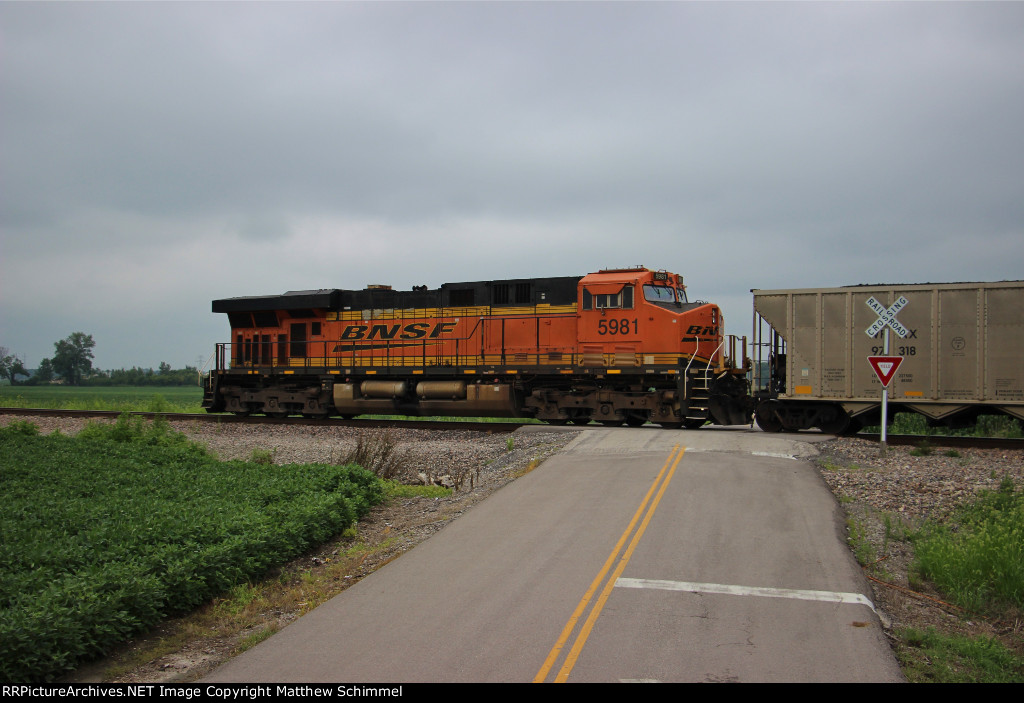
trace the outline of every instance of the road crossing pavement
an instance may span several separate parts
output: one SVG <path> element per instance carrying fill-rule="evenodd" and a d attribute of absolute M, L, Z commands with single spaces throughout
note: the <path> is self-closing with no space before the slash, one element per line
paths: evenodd
<path fill-rule="evenodd" d="M 845 545 L 840 510 L 809 460 L 815 453 L 812 434 L 797 439 L 740 428 L 669 431 L 647 428 L 586 429 L 560 453 L 496 493 L 430 539 L 208 676 L 210 682 L 327 682 L 902 681 L 870 599 L 870 589 Z"/>

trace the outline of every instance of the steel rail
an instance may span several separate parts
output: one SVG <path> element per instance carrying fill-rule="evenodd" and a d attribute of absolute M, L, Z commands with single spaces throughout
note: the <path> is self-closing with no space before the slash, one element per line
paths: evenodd
<path fill-rule="evenodd" d="M 220 423 L 353 427 L 360 428 L 380 428 L 477 431 L 481 432 L 510 433 L 525 425 L 536 423 L 513 422 L 484 422 L 472 420 L 460 421 L 376 419 L 358 419 L 289 417 L 279 418 L 258 415 L 238 416 L 228 413 L 187 413 L 48 409 L 36 408 L 13 408 L 1 407 L 0 414 L 49 417 L 90 418 L 94 419 L 109 418 L 114 419 L 127 412 L 131 415 L 150 419 L 161 417 L 171 421 L 190 421 Z"/>

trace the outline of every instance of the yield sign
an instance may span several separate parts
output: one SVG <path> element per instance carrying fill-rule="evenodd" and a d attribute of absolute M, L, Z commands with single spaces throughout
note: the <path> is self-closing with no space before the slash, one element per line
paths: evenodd
<path fill-rule="evenodd" d="M 895 375 L 904 358 L 899 356 L 867 356 L 868 360 L 882 385 L 887 388 Z"/>

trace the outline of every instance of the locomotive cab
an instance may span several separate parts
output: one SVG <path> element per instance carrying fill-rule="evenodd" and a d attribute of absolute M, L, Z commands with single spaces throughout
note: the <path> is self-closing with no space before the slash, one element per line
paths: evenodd
<path fill-rule="evenodd" d="M 703 302 L 689 302 L 681 276 L 667 272 L 642 269 L 614 269 L 589 275 L 580 280 L 578 308 L 578 341 L 593 354 L 610 355 L 627 364 L 644 365 L 684 364 L 690 361 L 720 366 L 726 362 L 723 343 L 721 311 L 716 305 Z"/>
<path fill-rule="evenodd" d="M 682 276 L 662 270 L 655 271 L 642 268 L 608 269 L 587 276 L 580 280 L 578 306 L 578 332 L 582 366 L 607 366 L 609 374 L 629 374 L 629 367 L 645 369 L 648 374 L 671 377 L 671 391 L 663 392 L 662 401 L 670 400 L 681 425 L 698 428 L 708 421 L 724 424 L 746 424 L 750 418 L 745 347 L 740 353 L 745 363 L 739 369 L 733 366 L 737 357 L 737 338 L 722 335 L 723 319 L 718 306 L 701 301 L 689 302 Z M 663 402 L 651 415 L 665 415 Z M 674 424 L 670 419 L 662 424 Z"/>

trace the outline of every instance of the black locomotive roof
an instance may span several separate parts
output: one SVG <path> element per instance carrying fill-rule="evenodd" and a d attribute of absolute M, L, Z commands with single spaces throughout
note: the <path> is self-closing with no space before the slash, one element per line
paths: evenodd
<path fill-rule="evenodd" d="M 309 310 L 314 309 L 347 310 L 446 307 L 465 307 L 477 305 L 533 305 L 541 303 L 563 305 L 575 302 L 577 285 L 582 276 L 512 279 L 442 284 L 439 289 L 428 289 L 422 286 L 410 291 L 399 291 L 386 288 L 370 288 L 363 290 L 325 289 L 287 292 L 281 295 L 237 297 L 212 301 L 213 313 L 252 312 L 278 310 Z"/>
<path fill-rule="evenodd" d="M 332 309 L 337 307 L 342 291 L 335 289 L 322 289 L 318 290 L 296 291 L 287 292 L 282 295 L 238 297 L 212 301 L 212 312 L 217 313 L 244 312 L 322 308 Z"/>

